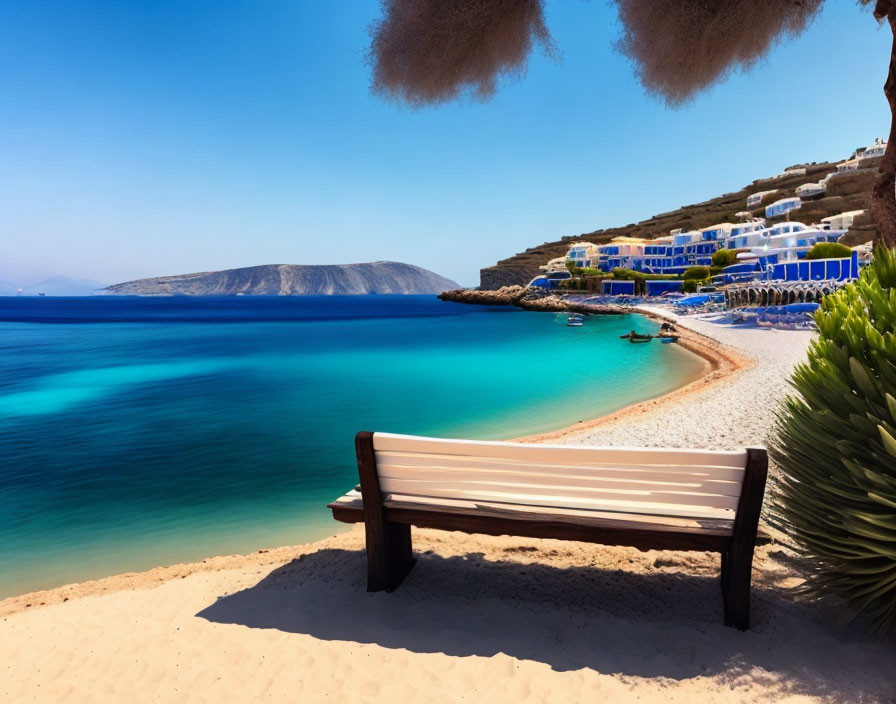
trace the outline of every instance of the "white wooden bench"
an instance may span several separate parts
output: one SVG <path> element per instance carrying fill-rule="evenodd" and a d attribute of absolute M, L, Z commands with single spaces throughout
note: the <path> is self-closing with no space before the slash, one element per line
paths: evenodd
<path fill-rule="evenodd" d="M 410 526 L 496 535 L 510 535 L 573 540 L 650 549 L 712 551 L 721 553 L 721 578 L 725 625 L 748 629 L 752 560 L 767 474 L 767 457 L 765 449 L 725 451 L 585 447 L 439 439 L 383 433 L 359 432 L 356 439 L 360 487 L 328 505 L 337 521 L 365 523 L 368 570 L 368 591 L 394 591 L 414 565 Z"/>

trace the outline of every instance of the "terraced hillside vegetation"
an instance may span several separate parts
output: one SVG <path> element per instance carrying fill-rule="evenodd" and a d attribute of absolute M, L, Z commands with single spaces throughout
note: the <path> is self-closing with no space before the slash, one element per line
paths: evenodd
<path fill-rule="evenodd" d="M 639 237 L 649 239 L 661 236 L 676 228 L 692 230 L 723 222 L 736 222 L 735 213 L 750 210 L 755 216 L 764 217 L 764 207 L 778 199 L 793 196 L 796 188 L 805 183 L 819 181 L 834 172 L 823 197 L 805 201 L 800 209 L 791 213 L 791 219 L 809 224 L 843 212 L 868 208 L 880 158 L 868 160 L 867 165 L 859 170 L 836 174 L 836 163 L 828 162 L 794 165 L 806 169 L 806 174 L 759 179 L 738 191 L 726 194 L 701 203 L 683 206 L 677 210 L 659 214 L 641 222 L 569 236 L 535 246 L 486 268 L 480 270 L 480 289 L 496 290 L 504 286 L 525 285 L 539 273 L 538 267 L 550 260 L 564 255 L 572 242 L 583 240 L 600 244 L 619 236 Z M 856 221 L 842 240 L 845 244 L 854 245 L 874 239 L 875 229 L 866 212 Z M 745 201 L 750 194 L 776 189 L 776 193 L 766 196 L 759 207 L 748 209 Z M 787 218 L 780 217 L 768 219 L 769 225 Z"/>

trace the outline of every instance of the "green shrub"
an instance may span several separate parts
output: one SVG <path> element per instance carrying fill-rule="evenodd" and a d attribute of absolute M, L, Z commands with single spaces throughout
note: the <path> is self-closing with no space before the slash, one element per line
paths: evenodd
<path fill-rule="evenodd" d="M 614 279 L 629 280 L 675 280 L 679 278 L 677 275 L 667 274 L 655 274 L 643 272 L 622 268 L 615 268 L 610 271 Z"/>
<path fill-rule="evenodd" d="M 688 280 L 692 280 L 696 279 L 703 280 L 708 279 L 710 275 L 710 271 L 709 267 L 703 266 L 696 266 L 686 269 L 682 276 L 683 279 Z"/>
<path fill-rule="evenodd" d="M 612 278 L 619 280 L 634 280 L 644 275 L 641 272 L 637 272 L 633 270 L 622 268 L 615 268 L 611 270 Z"/>
<path fill-rule="evenodd" d="M 737 263 L 737 251 L 728 249 L 719 249 L 713 254 L 712 261 L 712 266 L 722 268 L 726 266 L 732 265 Z"/>
<path fill-rule="evenodd" d="M 842 244 L 834 242 L 819 242 L 812 247 L 806 255 L 806 259 L 812 260 L 821 259 L 832 259 L 849 258 L 852 252 L 850 248 Z"/>
<path fill-rule="evenodd" d="M 807 589 L 816 596 L 833 593 L 845 598 L 855 610 L 867 614 L 882 633 L 896 625 L 896 250 L 877 249 L 872 267 L 865 268 L 859 280 L 824 298 L 815 318 L 820 334 L 810 348 L 808 361 L 797 367 L 791 382 L 800 395 L 787 398 L 779 413 L 777 429 L 770 451 L 780 473 L 772 498 L 771 522 L 790 537 L 809 570 Z"/>
<path fill-rule="evenodd" d="M 692 293 L 696 292 L 699 286 L 703 285 L 703 281 L 692 279 L 683 281 L 681 291 L 684 293 Z"/>

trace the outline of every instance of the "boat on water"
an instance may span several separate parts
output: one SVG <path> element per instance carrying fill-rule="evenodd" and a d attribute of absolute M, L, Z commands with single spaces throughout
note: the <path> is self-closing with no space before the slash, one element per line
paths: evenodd
<path fill-rule="evenodd" d="M 632 343 L 643 343 L 648 342 L 653 339 L 653 335 L 646 335 L 637 333 L 633 330 L 628 333 L 624 335 L 620 336 L 620 339 L 626 339 Z"/>
<path fill-rule="evenodd" d="M 583 326 L 584 316 L 580 314 L 570 314 L 567 319 L 567 323 L 566 323 L 568 327 L 579 327 Z"/>

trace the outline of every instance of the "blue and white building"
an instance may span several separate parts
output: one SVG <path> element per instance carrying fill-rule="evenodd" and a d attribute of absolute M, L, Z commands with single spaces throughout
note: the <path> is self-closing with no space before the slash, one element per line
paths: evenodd
<path fill-rule="evenodd" d="M 788 213 L 801 207 L 802 201 L 798 196 L 781 199 L 765 207 L 765 214 L 767 218 L 771 218 L 785 215 Z"/>
<path fill-rule="evenodd" d="M 742 281 L 795 280 L 817 280 L 821 278 L 855 278 L 866 258 L 858 258 L 856 254 L 846 259 L 829 260 L 823 265 L 805 261 L 806 253 L 818 242 L 837 242 L 861 210 L 828 217 L 818 226 L 808 226 L 800 222 L 781 222 L 768 227 L 762 218 L 740 223 L 722 223 L 692 231 L 674 230 L 669 234 L 652 240 L 628 237 L 620 237 L 600 246 L 589 242 L 573 242 L 565 257 L 555 258 L 542 267 L 546 274 L 536 278 L 530 285 L 554 289 L 571 276 L 565 266 L 570 261 L 577 267 L 597 269 L 608 273 L 615 268 L 624 268 L 651 274 L 681 274 L 692 266 L 712 266 L 712 255 L 720 249 L 737 250 L 738 262 L 725 268 L 714 280 L 719 284 L 737 283 Z"/>
<path fill-rule="evenodd" d="M 764 229 L 745 238 L 734 238 L 729 241 L 730 248 L 745 250 L 738 254 L 738 263 L 724 268 L 715 281 L 721 284 L 753 280 L 817 280 L 823 268 L 817 265 L 795 267 L 786 265 L 808 263 L 803 261 L 809 250 L 818 242 L 835 242 L 844 234 L 844 230 L 835 230 L 828 226 L 810 227 L 798 222 L 784 222 Z M 858 271 L 858 260 L 854 267 L 845 260 L 820 260 L 840 263 L 828 265 L 833 278 L 844 276 L 854 279 Z"/>
<path fill-rule="evenodd" d="M 771 195 L 779 191 L 777 189 L 773 189 L 771 190 L 761 191 L 748 196 L 746 202 L 748 208 L 755 208 L 759 207 L 766 196 Z"/>
<path fill-rule="evenodd" d="M 566 260 L 570 261 L 575 266 L 581 268 L 598 268 L 598 257 L 600 248 L 595 244 L 588 242 L 577 242 L 572 244 L 566 256 Z"/>

